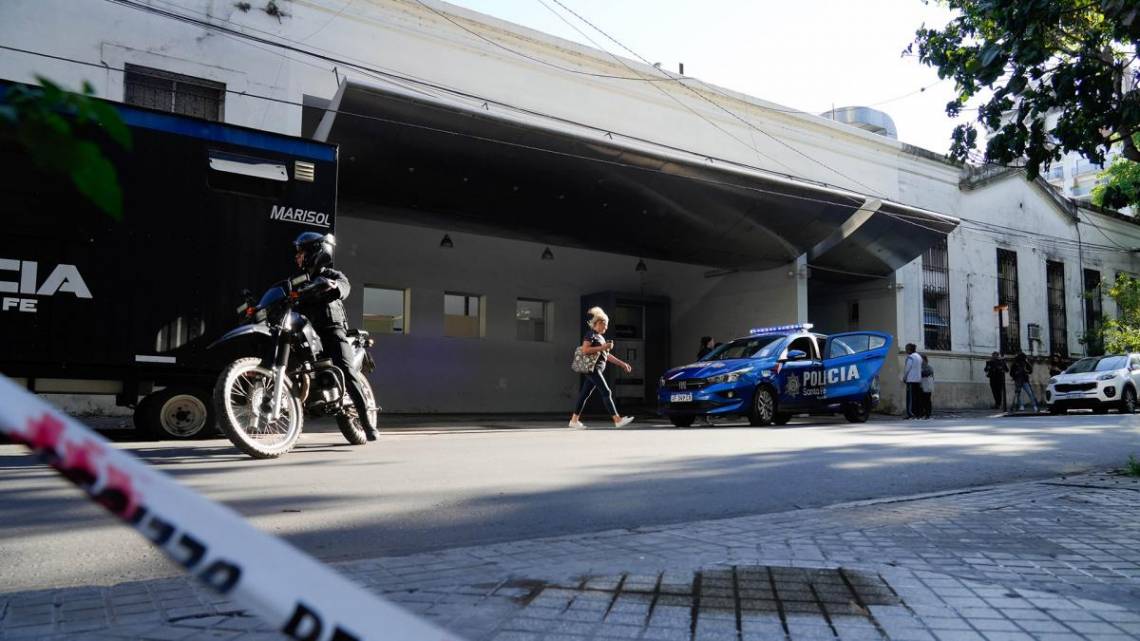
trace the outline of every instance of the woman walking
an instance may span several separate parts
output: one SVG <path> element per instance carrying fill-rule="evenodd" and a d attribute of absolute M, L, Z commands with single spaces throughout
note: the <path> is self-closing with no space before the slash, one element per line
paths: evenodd
<path fill-rule="evenodd" d="M 600 307 L 594 307 L 587 311 L 587 331 L 583 337 L 582 352 L 587 355 L 597 355 L 593 370 L 586 374 L 575 409 L 570 419 L 569 428 L 585 428 L 579 420 L 588 400 L 595 390 L 600 390 L 603 403 L 611 416 L 615 427 L 622 427 L 631 423 L 635 418 L 620 416 L 613 399 L 612 394 L 603 374 L 607 362 L 611 362 L 623 368 L 627 373 L 633 370 L 631 366 L 610 353 L 615 343 L 606 340 L 604 334 L 608 326 L 609 318 Z"/>

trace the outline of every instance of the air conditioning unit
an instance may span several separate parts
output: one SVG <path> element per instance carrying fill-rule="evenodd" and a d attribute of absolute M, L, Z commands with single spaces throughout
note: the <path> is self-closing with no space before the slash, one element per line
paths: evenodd
<path fill-rule="evenodd" d="M 1027 326 L 1027 336 L 1029 341 L 1034 341 L 1041 342 L 1041 328 L 1039 324 L 1033 323 L 1029 323 Z"/>

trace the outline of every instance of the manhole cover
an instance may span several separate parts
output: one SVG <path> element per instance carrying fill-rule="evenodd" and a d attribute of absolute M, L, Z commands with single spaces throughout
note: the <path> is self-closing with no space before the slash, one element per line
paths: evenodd
<path fill-rule="evenodd" d="M 792 638 L 797 627 L 807 625 L 830 630 L 836 637 L 841 636 L 835 625 L 849 626 L 860 619 L 867 634 L 888 638 L 868 607 L 904 604 L 879 574 L 841 568 L 809 568 L 755 565 L 712 569 L 694 573 L 690 580 L 670 574 L 587 577 L 572 585 L 548 585 L 538 592 L 532 582 L 523 582 L 530 588 L 528 601 L 544 608 L 560 607 L 565 616 L 577 620 L 645 628 L 662 625 L 688 629 L 690 639 L 698 637 L 698 629 L 709 628 L 731 636 L 733 627 L 739 640 L 760 625 L 769 625 L 772 632 Z"/>

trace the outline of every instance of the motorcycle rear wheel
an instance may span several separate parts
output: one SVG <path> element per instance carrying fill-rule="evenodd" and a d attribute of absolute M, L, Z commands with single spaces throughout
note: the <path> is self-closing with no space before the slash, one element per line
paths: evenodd
<path fill-rule="evenodd" d="M 360 420 L 355 404 L 350 402 L 336 418 L 338 426 L 342 434 L 351 445 L 362 445 L 366 443 L 367 439 L 363 424 Z M 376 403 L 370 382 L 362 376 L 363 392 L 366 404 L 370 407 L 376 408 Z M 370 411 L 373 425 L 378 428 L 378 410 L 374 409 Z"/>
<path fill-rule="evenodd" d="M 223 370 L 214 389 L 214 401 L 219 427 L 236 447 L 251 457 L 261 459 L 276 458 L 290 451 L 299 439 L 303 426 L 303 414 L 300 401 L 293 396 L 287 380 L 281 415 L 276 421 L 261 423 L 264 416 L 263 403 L 266 396 L 272 393 L 274 373 L 262 366 L 259 357 L 237 359 Z"/>

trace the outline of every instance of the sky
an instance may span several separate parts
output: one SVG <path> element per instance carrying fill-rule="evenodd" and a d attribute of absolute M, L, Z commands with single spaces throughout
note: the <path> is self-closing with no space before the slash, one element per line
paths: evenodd
<path fill-rule="evenodd" d="M 856 105 L 876 107 L 892 117 L 902 141 L 940 153 L 947 152 L 954 122 L 945 115 L 944 106 L 954 95 L 954 82 L 938 80 L 936 71 L 919 63 L 916 56 L 900 56 L 920 25 L 943 27 L 952 14 L 937 3 L 926 4 L 920 0 L 613 0 L 557 0 L 641 56 L 675 73 L 683 61 L 686 75 L 793 108 L 820 114 L 833 107 Z M 447 0 L 458 5 L 590 46 L 595 46 L 558 16 L 565 18 L 611 52 L 633 57 L 551 0 Z"/>

